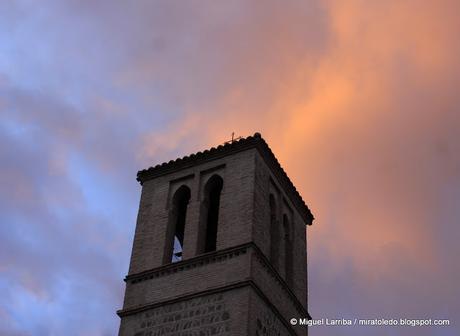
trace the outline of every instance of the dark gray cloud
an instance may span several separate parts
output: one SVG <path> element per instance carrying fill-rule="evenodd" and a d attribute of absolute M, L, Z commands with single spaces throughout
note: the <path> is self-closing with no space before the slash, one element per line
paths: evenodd
<path fill-rule="evenodd" d="M 450 318 L 454 324 L 460 310 L 458 285 L 460 272 L 458 261 L 460 182 L 458 95 L 459 77 L 458 6 L 454 1 L 381 3 L 326 1 L 276 3 L 195 1 L 181 3 L 162 1 L 57 1 L 39 2 L 0 3 L 0 181 L 0 288 L 4 294 L 0 300 L 1 333 L 7 335 L 47 335 L 55 333 L 78 335 L 115 335 L 119 323 L 114 311 L 121 306 L 124 275 L 127 269 L 139 193 L 134 177 L 138 169 L 223 142 L 233 130 L 242 135 L 261 130 L 318 218 L 309 231 L 310 309 L 313 317 L 371 317 Z M 312 335 L 388 334 L 401 335 L 450 335 L 457 332 L 457 325 L 442 329 L 372 329 L 360 328 L 312 329 Z"/>

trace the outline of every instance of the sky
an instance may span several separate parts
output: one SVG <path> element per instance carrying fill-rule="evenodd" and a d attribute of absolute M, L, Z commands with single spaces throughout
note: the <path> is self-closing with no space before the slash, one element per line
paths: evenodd
<path fill-rule="evenodd" d="M 460 331 L 460 139 L 460 26 L 458 1 L 363 1 L 356 0 L 254 1 L 222 1 L 200 0 L 181 1 L 45 0 L 0 1 L 0 293 L 0 334 L 5 336 L 34 335 L 116 335 L 120 321 L 114 312 L 121 307 L 140 193 L 135 177 L 138 170 L 225 142 L 235 133 L 244 137 L 260 131 L 317 219 L 308 230 L 309 312 L 315 318 L 415 318 L 450 319 L 451 326 L 415 328 L 315 327 L 309 335 L 458 335 Z"/>

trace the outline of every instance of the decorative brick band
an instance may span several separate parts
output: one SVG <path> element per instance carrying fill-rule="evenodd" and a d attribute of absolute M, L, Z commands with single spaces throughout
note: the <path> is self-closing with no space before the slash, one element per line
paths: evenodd
<path fill-rule="evenodd" d="M 298 311 L 300 316 L 306 316 L 309 320 L 311 318 L 306 308 L 299 300 L 276 269 L 271 264 L 267 258 L 256 244 L 252 242 L 251 242 L 229 248 L 204 254 L 177 262 L 165 265 L 139 273 L 133 274 L 126 276 L 125 281 L 134 284 L 144 281 L 191 269 L 213 263 L 222 261 L 246 254 L 249 249 L 252 249 L 258 260 L 270 276 L 272 276 L 284 292 L 288 300 L 292 302 Z"/>
<path fill-rule="evenodd" d="M 252 243 L 252 247 L 256 252 L 255 254 L 258 260 L 270 276 L 272 276 L 275 280 L 280 286 L 287 296 L 292 303 L 293 303 L 300 314 L 299 316 L 305 316 L 309 319 L 312 319 L 307 310 L 298 299 L 297 297 L 287 284 L 286 282 L 279 273 L 273 266 L 268 259 L 258 247 L 256 244 Z"/>
<path fill-rule="evenodd" d="M 225 260 L 247 253 L 247 249 L 253 245 L 251 242 L 234 247 L 199 255 L 195 257 L 186 259 L 178 262 L 172 263 L 139 273 L 129 275 L 125 277 L 125 282 L 129 282 L 132 284 L 151 279 L 156 278 L 190 269 Z"/>
<path fill-rule="evenodd" d="M 172 299 L 166 300 L 152 304 L 147 304 L 133 308 L 121 310 L 117 310 L 117 314 L 120 318 L 142 312 L 165 305 L 173 304 L 178 302 L 208 295 L 210 295 L 245 287 L 251 287 L 278 318 L 285 327 L 289 331 L 290 335 L 297 335 L 292 326 L 282 315 L 276 307 L 272 303 L 270 300 L 253 280 L 244 280 L 223 286 L 209 289 L 191 294 Z"/>

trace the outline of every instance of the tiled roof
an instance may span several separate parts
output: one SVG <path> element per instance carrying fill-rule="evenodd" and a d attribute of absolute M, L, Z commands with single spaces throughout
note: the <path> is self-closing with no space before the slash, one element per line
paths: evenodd
<path fill-rule="evenodd" d="M 209 161 L 234 153 L 252 148 L 258 149 L 268 165 L 272 168 L 272 171 L 300 213 L 307 224 L 311 225 L 314 218 L 301 196 L 278 161 L 268 145 L 262 137 L 260 133 L 255 133 L 254 135 L 221 145 L 167 162 L 142 170 L 137 173 L 137 180 L 142 184 L 147 181 L 158 176 L 164 175 L 177 170 L 187 168 L 203 162 Z"/>

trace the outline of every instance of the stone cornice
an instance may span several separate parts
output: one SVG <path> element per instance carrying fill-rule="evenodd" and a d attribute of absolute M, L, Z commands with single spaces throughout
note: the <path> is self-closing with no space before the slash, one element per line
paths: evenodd
<path fill-rule="evenodd" d="M 270 300 L 263 292 L 254 281 L 250 280 L 245 280 L 223 286 L 214 288 L 180 297 L 159 302 L 152 304 L 147 304 L 137 307 L 128 309 L 118 310 L 116 314 L 120 317 L 123 317 L 142 312 L 147 310 L 156 308 L 164 305 L 171 304 L 185 300 L 192 299 L 196 297 L 200 297 L 206 295 L 210 295 L 248 286 L 252 288 L 272 311 L 278 318 L 281 322 L 287 329 L 291 335 L 297 335 L 292 326 L 282 315 L 277 308 L 277 307 L 272 304 Z M 309 315 L 307 314 L 308 319 L 311 319 Z"/>
<path fill-rule="evenodd" d="M 299 212 L 306 224 L 311 225 L 314 218 L 310 210 L 278 161 L 270 148 L 264 139 L 262 138 L 260 133 L 255 133 L 254 136 L 250 136 L 206 150 L 167 162 L 142 170 L 137 173 L 137 180 L 141 185 L 145 182 L 154 178 L 179 170 L 192 167 L 196 165 L 221 158 L 228 155 L 253 148 L 256 148 L 277 179 L 280 184 Z"/>
<path fill-rule="evenodd" d="M 132 284 L 151 279 L 156 278 L 190 269 L 208 264 L 217 262 L 247 253 L 247 248 L 253 245 L 253 243 L 248 243 L 225 249 L 206 253 L 190 258 L 185 259 L 181 261 L 164 265 L 138 273 L 127 275 L 124 280 Z"/>
<path fill-rule="evenodd" d="M 310 319 L 310 316 L 305 306 L 299 301 L 297 297 L 289 287 L 285 281 L 271 264 L 267 258 L 255 243 L 250 242 L 241 245 L 213 252 L 202 254 L 195 257 L 183 260 L 179 262 L 167 264 L 153 269 L 144 271 L 139 273 L 131 274 L 125 277 L 125 281 L 133 285 L 151 279 L 156 278 L 183 271 L 193 268 L 217 262 L 245 254 L 251 249 L 255 251 L 255 254 L 258 260 L 267 271 L 269 275 L 273 277 L 277 281 L 281 288 L 285 293 L 287 297 L 294 305 L 300 314 L 299 316 L 304 316 Z"/>

